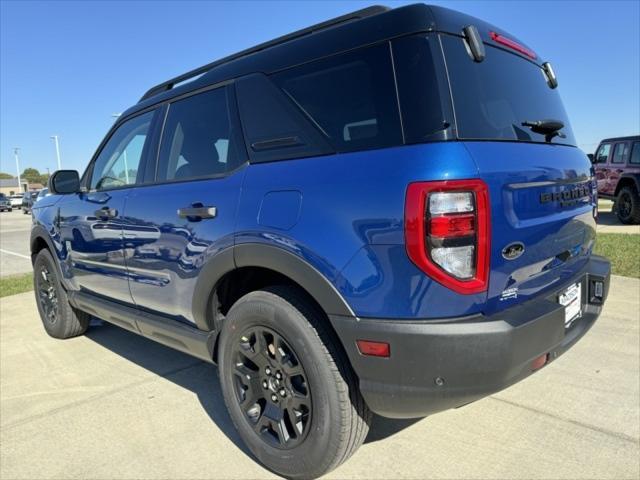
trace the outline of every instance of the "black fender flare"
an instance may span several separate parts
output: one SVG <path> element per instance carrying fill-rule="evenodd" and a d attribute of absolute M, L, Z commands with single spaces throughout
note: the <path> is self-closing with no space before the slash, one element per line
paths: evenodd
<path fill-rule="evenodd" d="M 324 275 L 302 258 L 288 251 L 281 248 L 259 243 L 243 243 L 223 250 L 213 257 L 201 270 L 194 290 L 192 307 L 193 317 L 198 328 L 205 330 L 212 329 L 207 320 L 211 292 L 220 279 L 227 273 L 237 268 L 248 267 L 260 267 L 275 271 L 291 279 L 307 292 L 320 306 L 327 315 L 355 316 L 353 311 L 335 287 Z"/>
<path fill-rule="evenodd" d="M 38 224 L 32 227 L 30 235 L 30 251 L 32 264 L 35 259 L 34 256 L 36 245 L 39 240 L 43 240 L 53 257 L 55 266 L 57 270 L 58 278 L 60 278 L 62 284 L 65 289 L 69 291 L 68 279 L 63 274 L 60 264 L 60 258 L 57 250 L 47 230 L 44 226 Z"/>
<path fill-rule="evenodd" d="M 640 174 L 634 173 L 623 173 L 617 183 L 615 192 L 615 196 L 617 196 L 621 188 L 620 186 L 625 180 L 625 184 L 627 179 L 631 179 L 635 185 L 636 190 L 640 195 Z"/>

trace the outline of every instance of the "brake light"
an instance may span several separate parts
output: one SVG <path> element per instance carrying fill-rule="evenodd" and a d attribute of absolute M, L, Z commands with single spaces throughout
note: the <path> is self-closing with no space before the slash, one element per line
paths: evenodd
<path fill-rule="evenodd" d="M 509 38 L 492 31 L 491 30 L 490 35 L 491 39 L 497 43 L 512 49 L 532 59 L 536 59 L 537 55 L 532 51 L 515 41 Z"/>
<path fill-rule="evenodd" d="M 490 250 L 489 211 L 488 188 L 482 180 L 453 180 L 449 181 L 423 182 L 413 183 L 408 186 L 405 207 L 405 237 L 407 253 L 414 264 L 433 279 L 459 293 L 467 294 L 478 293 L 487 290 Z"/>

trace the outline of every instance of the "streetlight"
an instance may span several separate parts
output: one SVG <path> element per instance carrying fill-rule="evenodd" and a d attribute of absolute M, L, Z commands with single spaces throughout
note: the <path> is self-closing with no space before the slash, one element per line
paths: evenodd
<path fill-rule="evenodd" d="M 18 191 L 22 191 L 21 177 L 20 175 L 19 158 L 18 153 L 20 149 L 19 147 L 14 147 L 14 155 L 16 163 L 17 172 L 18 186 Z"/>
<path fill-rule="evenodd" d="M 54 140 L 56 149 L 57 161 L 58 170 L 61 170 L 61 163 L 59 147 L 59 139 L 58 135 L 52 135 L 54 136 L 49 137 Z"/>

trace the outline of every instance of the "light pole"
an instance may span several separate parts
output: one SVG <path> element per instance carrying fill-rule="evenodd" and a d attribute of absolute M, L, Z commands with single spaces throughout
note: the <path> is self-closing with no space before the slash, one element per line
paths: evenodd
<path fill-rule="evenodd" d="M 57 160 L 57 164 L 58 170 L 61 170 L 61 163 L 59 147 L 59 139 L 58 135 L 54 135 L 50 137 L 50 138 L 54 140 L 56 149 Z"/>
<path fill-rule="evenodd" d="M 18 153 L 20 149 L 19 147 L 14 147 L 14 155 L 16 163 L 17 172 L 18 186 L 18 191 L 22 193 L 22 188 L 19 163 L 19 158 Z"/>

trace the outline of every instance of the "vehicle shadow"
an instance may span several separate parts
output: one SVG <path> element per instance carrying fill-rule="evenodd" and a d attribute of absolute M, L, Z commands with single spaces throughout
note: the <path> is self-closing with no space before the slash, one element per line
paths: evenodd
<path fill-rule="evenodd" d="M 215 366 L 108 323 L 94 319 L 85 337 L 114 353 L 159 376 L 195 393 L 205 412 L 227 438 L 245 454 L 255 460 L 238 435 L 225 406 Z M 365 443 L 370 443 L 385 439 L 412 425 L 420 419 L 402 420 L 395 420 L 374 416 L 370 430 Z"/>
<path fill-rule="evenodd" d="M 612 211 L 604 211 L 600 210 L 598 213 L 598 219 L 597 221 L 598 225 L 605 225 L 609 226 L 612 225 L 621 226 L 623 225 L 617 217 Z"/>

